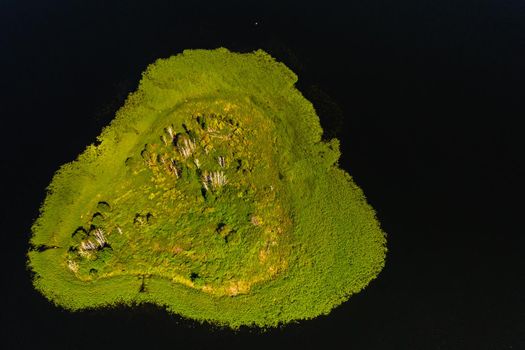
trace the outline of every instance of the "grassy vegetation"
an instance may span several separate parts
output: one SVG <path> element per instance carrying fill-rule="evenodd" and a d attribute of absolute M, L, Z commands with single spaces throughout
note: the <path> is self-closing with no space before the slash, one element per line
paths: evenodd
<path fill-rule="evenodd" d="M 382 269 L 386 253 L 385 236 L 363 194 L 346 172 L 338 168 L 339 141 L 322 142 L 319 120 L 312 105 L 295 88 L 296 74 L 261 50 L 246 55 L 221 50 L 188 50 L 179 55 L 157 61 L 144 72 L 138 90 L 130 95 L 112 123 L 102 131 L 97 146 L 91 145 L 73 162 L 62 166 L 54 176 L 39 217 L 34 224 L 28 263 L 34 274 L 34 286 L 56 304 L 72 310 L 122 303 L 150 302 L 165 306 L 168 310 L 186 317 L 237 328 L 242 325 L 271 326 L 324 314 L 366 286 Z"/>

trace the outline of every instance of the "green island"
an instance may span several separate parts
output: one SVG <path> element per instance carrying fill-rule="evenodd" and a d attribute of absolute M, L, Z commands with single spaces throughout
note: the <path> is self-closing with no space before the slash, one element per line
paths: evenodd
<path fill-rule="evenodd" d="M 112 122 L 103 130 L 96 143 L 90 146 L 73 162 L 63 165 L 55 174 L 32 230 L 28 260 L 35 288 L 55 304 L 71 310 L 143 303 L 154 303 L 186 318 L 233 328 L 244 326 L 272 327 L 325 314 L 365 287 L 383 269 L 386 253 L 385 235 L 362 191 L 337 164 L 340 155 L 338 139 L 322 141 L 322 129 L 313 105 L 294 87 L 298 76 L 261 49 L 251 53 L 236 53 L 220 48 L 213 50 L 189 50 L 166 59 L 159 59 L 144 71 L 137 91 L 130 94 Z"/>

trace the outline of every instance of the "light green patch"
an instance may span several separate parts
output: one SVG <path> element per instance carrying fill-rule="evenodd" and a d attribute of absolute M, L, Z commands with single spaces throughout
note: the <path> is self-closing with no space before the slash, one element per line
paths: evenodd
<path fill-rule="evenodd" d="M 313 107 L 294 86 L 297 76 L 262 50 L 247 55 L 221 50 L 189 50 L 171 58 L 158 60 L 145 71 L 137 91 L 130 95 L 112 123 L 99 136 L 99 146 L 90 145 L 75 161 L 60 168 L 53 178 L 39 218 L 34 224 L 28 263 L 35 274 L 34 286 L 56 304 L 72 310 L 122 303 L 152 302 L 182 316 L 237 328 L 242 325 L 271 326 L 324 314 L 366 286 L 382 270 L 386 253 L 385 236 L 363 194 L 347 173 L 338 168 L 339 144 L 337 140 L 321 141 L 322 130 Z"/>

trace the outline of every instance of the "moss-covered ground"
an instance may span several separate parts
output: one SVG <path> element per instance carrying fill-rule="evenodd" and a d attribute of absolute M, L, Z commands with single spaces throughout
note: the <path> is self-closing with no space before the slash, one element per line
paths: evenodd
<path fill-rule="evenodd" d="M 215 50 L 188 50 L 179 55 L 157 61 L 144 72 L 138 90 L 130 95 L 112 123 L 99 136 L 97 145 L 91 145 L 73 162 L 62 166 L 54 176 L 39 217 L 34 224 L 28 263 L 34 274 L 34 286 L 56 304 L 74 310 L 122 303 L 153 302 L 183 316 L 235 328 L 244 325 L 271 326 L 324 314 L 367 285 L 382 269 L 386 253 L 385 236 L 363 194 L 345 171 L 338 168 L 339 145 L 337 140 L 321 141 L 322 130 L 314 108 L 295 87 L 296 74 L 261 50 L 242 55 L 219 48 Z"/>

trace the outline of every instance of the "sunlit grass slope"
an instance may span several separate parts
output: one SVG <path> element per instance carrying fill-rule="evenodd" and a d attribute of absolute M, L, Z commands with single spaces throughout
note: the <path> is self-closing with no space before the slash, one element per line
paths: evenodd
<path fill-rule="evenodd" d="M 322 130 L 313 106 L 294 86 L 297 75 L 262 51 L 246 54 L 233 53 L 223 48 L 215 50 L 188 50 L 179 55 L 157 61 L 144 72 L 138 90 L 130 95 L 112 123 L 102 131 L 98 145 L 90 145 L 75 161 L 60 168 L 52 179 L 40 216 L 34 224 L 28 263 L 34 274 L 34 286 L 56 304 L 72 310 L 122 303 L 153 302 L 185 317 L 235 327 L 242 325 L 271 326 L 324 314 L 367 285 L 383 268 L 385 256 L 385 236 L 363 194 L 346 172 L 338 168 L 339 141 L 322 142 Z"/>

